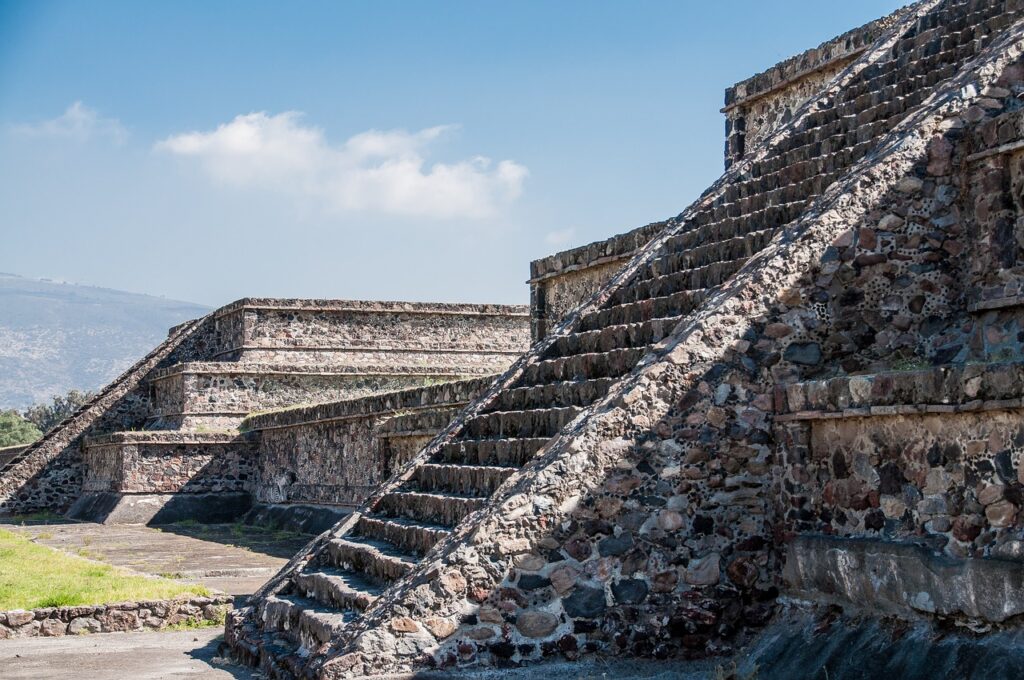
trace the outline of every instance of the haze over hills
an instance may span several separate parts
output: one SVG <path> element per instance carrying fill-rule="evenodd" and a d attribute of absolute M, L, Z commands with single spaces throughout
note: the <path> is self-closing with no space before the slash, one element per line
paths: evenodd
<path fill-rule="evenodd" d="M 165 338 L 170 327 L 208 312 L 210 308 L 197 304 L 116 290 L 0 273 L 0 409 L 25 407 L 73 389 L 94 390 L 106 384 Z"/>

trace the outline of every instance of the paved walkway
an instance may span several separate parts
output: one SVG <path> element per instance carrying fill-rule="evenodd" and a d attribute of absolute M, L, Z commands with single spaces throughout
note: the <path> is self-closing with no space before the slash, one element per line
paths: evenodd
<path fill-rule="evenodd" d="M 222 638 L 219 628 L 194 631 L 107 634 L 71 637 L 19 639 L 0 641 L 0 679 L 9 680 L 170 680 L 183 678 L 187 680 L 259 680 L 263 675 L 216 656 Z M 579 663 L 556 662 L 517 669 L 484 669 L 468 672 L 423 673 L 415 676 L 424 680 L 549 680 L 554 677 L 572 680 L 713 680 L 717 677 L 737 677 L 719 671 L 713 662 L 679 662 L 587 660 Z"/>
<path fill-rule="evenodd" d="M 194 582 L 234 595 L 248 595 L 256 590 L 281 568 L 310 538 L 305 536 L 238 525 L 174 525 L 158 528 L 133 525 L 119 525 L 109 526 L 90 523 L 54 522 L 23 524 L 0 524 L 0 528 L 21 532 L 34 538 L 38 543 L 140 572 Z"/>
<path fill-rule="evenodd" d="M 198 630 L 167 632 L 102 634 L 59 638 L 33 638 L 0 641 L 0 676 L 5 680 L 168 680 L 180 678 L 202 680 L 253 679 L 257 677 L 249 669 L 232 664 L 217 656 L 217 649 L 222 639 L 222 632 L 218 627 Z"/>

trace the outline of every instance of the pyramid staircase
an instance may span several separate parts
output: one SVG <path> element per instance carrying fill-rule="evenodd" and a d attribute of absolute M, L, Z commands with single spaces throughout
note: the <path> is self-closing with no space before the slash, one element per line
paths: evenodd
<path fill-rule="evenodd" d="M 503 376 L 494 387 L 426 448 L 414 464 L 382 488 L 361 511 L 319 538 L 229 623 L 228 639 L 236 656 L 279 678 L 313 676 L 331 646 L 389 589 L 402 581 L 429 551 L 485 503 L 498 487 L 616 383 L 632 372 L 650 350 L 773 239 L 780 229 L 803 214 L 809 202 L 874 149 L 879 140 L 1018 17 L 1016 3 L 970 0 L 919 3 L 906 9 L 892 27 L 787 124 L 736 164 L 689 211 L 664 223 L 662 231 L 603 289 Z"/>

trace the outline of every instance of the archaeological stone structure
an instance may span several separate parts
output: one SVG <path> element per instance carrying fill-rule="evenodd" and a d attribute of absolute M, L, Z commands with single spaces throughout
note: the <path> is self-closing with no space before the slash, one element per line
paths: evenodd
<path fill-rule="evenodd" d="M 243 299 L 171 330 L 168 340 L 94 397 L 82 409 L 30 447 L 0 451 L 0 513 L 65 512 L 72 518 L 114 523 L 168 523 L 182 520 L 229 521 L 251 512 L 255 522 L 273 518 L 281 526 L 294 521 L 299 530 L 319 531 L 347 513 L 403 459 L 409 441 L 418 444 L 445 425 L 453 410 L 465 405 L 493 375 L 504 369 L 529 346 L 528 308 L 518 306 L 319 300 Z M 341 451 L 315 431 L 318 417 L 333 422 L 358 415 L 359 429 Z M 312 413 L 302 407 L 274 419 L 260 416 L 263 411 L 342 402 L 343 407 Z M 403 409 L 421 413 L 421 423 L 383 425 Z M 357 473 L 327 471 L 339 459 L 351 460 Z M 299 439 L 283 452 L 282 430 Z"/>
<path fill-rule="evenodd" d="M 351 512 L 315 539 L 227 621 L 226 640 L 232 654 L 276 678 L 394 676 L 604 656 L 687 659 L 718 656 L 757 666 L 764 677 L 1018 677 L 1024 661 L 1019 625 L 1024 614 L 1024 164 L 1024 3 L 1019 0 L 923 0 L 808 51 L 726 90 L 726 171 L 698 200 L 674 218 L 534 263 L 530 278 L 533 346 Z"/>
<path fill-rule="evenodd" d="M 613 657 L 673 660 L 717 658 L 735 663 L 735 678 L 1017 678 L 1024 662 L 1024 0 L 922 0 L 780 63 L 725 90 L 725 173 L 680 215 L 531 263 L 529 307 L 302 300 L 243 300 L 174 329 L 165 342 L 37 444 L 0 454 L 0 512 L 54 510 L 95 521 L 154 522 L 235 519 L 297 528 L 316 536 L 226 622 L 226 652 L 273 678 L 435 677 L 434 673 Z"/>

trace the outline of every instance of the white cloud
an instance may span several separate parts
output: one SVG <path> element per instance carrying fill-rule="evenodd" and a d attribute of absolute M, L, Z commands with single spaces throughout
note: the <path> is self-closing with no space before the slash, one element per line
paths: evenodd
<path fill-rule="evenodd" d="M 85 141 L 95 138 L 108 138 L 119 144 L 127 139 L 128 133 L 119 120 L 112 118 L 101 118 L 97 111 L 88 107 L 80 101 L 75 101 L 60 117 L 35 123 L 14 125 L 11 129 L 17 134 L 29 137 L 41 137 Z"/>
<path fill-rule="evenodd" d="M 372 130 L 355 135 L 339 146 L 330 144 L 321 129 L 302 124 L 299 112 L 287 112 L 275 115 L 259 112 L 239 116 L 209 132 L 190 132 L 172 136 L 156 144 L 158 150 L 196 159 L 207 173 L 224 184 L 278 192 L 331 210 L 370 212 L 436 218 L 480 218 L 492 216 L 519 196 L 528 171 L 525 167 L 508 159 L 495 163 L 481 156 L 452 163 L 428 163 L 425 157 L 428 146 L 450 130 L 452 126 L 433 127 L 412 133 L 402 130 L 382 131 Z"/>
<path fill-rule="evenodd" d="M 567 228 L 567 229 L 552 231 L 547 233 L 544 238 L 545 243 L 552 246 L 562 246 L 567 244 L 571 241 L 575 234 L 575 228 Z"/>

